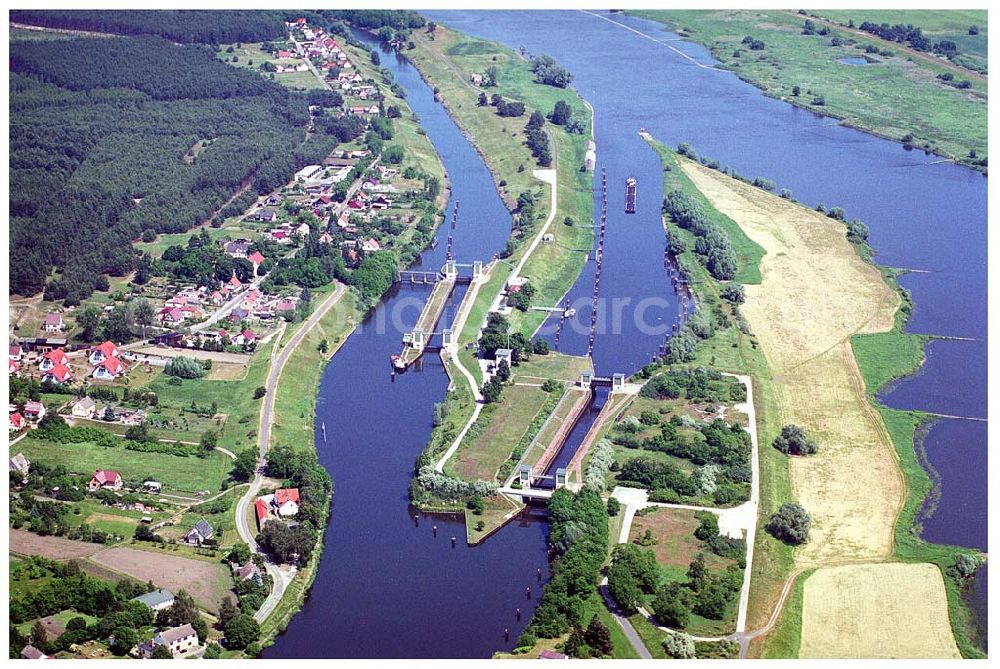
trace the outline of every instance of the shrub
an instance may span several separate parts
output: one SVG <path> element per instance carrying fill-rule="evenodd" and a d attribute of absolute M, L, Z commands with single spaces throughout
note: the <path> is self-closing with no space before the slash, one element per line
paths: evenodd
<path fill-rule="evenodd" d="M 205 370 L 202 364 L 196 360 L 185 356 L 177 356 L 169 361 L 163 369 L 166 375 L 186 379 L 200 378 L 205 374 Z"/>
<path fill-rule="evenodd" d="M 678 659 L 690 659 L 695 658 L 695 643 L 693 638 L 689 635 L 682 632 L 669 631 L 664 639 L 662 643 L 665 651 L 668 657 Z"/>
<path fill-rule="evenodd" d="M 783 427 L 780 434 L 775 439 L 772 445 L 778 450 L 787 455 L 804 455 L 815 454 L 818 450 L 818 444 L 807 436 L 803 428 L 793 424 L 788 424 Z"/>
<path fill-rule="evenodd" d="M 724 286 L 720 292 L 721 297 L 735 304 L 742 304 L 745 300 L 745 290 L 743 285 L 736 283 L 731 283 Z"/>
<path fill-rule="evenodd" d="M 266 394 L 266 388 L 263 386 L 258 386 L 254 391 L 253 395 L 253 399 L 259 399 L 263 398 Z"/>
<path fill-rule="evenodd" d="M 807 542 L 811 522 L 811 518 L 801 505 L 792 502 L 783 504 L 770 518 L 765 529 L 776 538 L 787 544 L 798 545 Z"/>

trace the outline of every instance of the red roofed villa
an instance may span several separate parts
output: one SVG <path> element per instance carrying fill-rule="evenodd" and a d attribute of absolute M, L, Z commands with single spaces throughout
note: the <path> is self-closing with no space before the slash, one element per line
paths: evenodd
<path fill-rule="evenodd" d="M 118 490 L 123 487 L 123 480 L 120 474 L 116 471 L 99 469 L 95 471 L 88 485 L 89 492 L 93 492 L 99 489 L 105 489 Z"/>
<path fill-rule="evenodd" d="M 120 352 L 117 346 L 110 341 L 105 341 L 105 342 L 93 348 L 89 357 L 91 364 L 96 365 L 108 358 L 114 358 L 119 356 Z"/>

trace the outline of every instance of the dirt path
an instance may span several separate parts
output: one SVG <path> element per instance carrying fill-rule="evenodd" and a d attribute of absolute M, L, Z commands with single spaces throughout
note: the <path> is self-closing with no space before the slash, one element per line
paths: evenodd
<path fill-rule="evenodd" d="M 830 657 L 869 657 L 881 645 L 898 657 L 953 657 L 956 650 L 948 619 L 947 602 L 939 569 L 926 565 L 910 565 L 903 578 L 897 565 L 884 562 L 892 557 L 895 522 L 907 493 L 893 444 L 880 415 L 871 406 L 849 341 L 852 334 L 890 331 L 900 298 L 883 281 L 878 269 L 864 262 L 847 241 L 845 227 L 832 219 L 686 160 L 682 168 L 717 209 L 737 222 L 749 237 L 764 248 L 761 285 L 746 285 L 747 300 L 742 309 L 773 374 L 781 424 L 796 423 L 806 428 L 821 444 L 818 455 L 790 460 L 792 494 L 812 515 L 813 526 L 809 542 L 795 551 L 796 568 L 818 567 L 808 582 L 802 632 L 802 652 Z M 867 562 L 863 571 L 840 573 L 839 580 L 827 576 L 845 562 Z M 865 624 L 828 624 L 837 615 Z M 794 581 L 789 578 L 781 603 Z"/>

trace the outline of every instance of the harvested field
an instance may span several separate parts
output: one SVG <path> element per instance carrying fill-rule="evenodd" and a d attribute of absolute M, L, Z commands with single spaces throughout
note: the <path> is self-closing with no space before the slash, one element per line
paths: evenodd
<path fill-rule="evenodd" d="M 182 588 L 189 593 L 198 605 L 212 612 L 217 612 L 220 601 L 226 594 L 230 594 L 231 579 L 224 565 L 172 555 L 167 553 L 162 554 L 119 546 L 104 550 L 89 558 L 94 562 L 142 581 L 151 581 L 157 586 L 176 592 Z"/>
<path fill-rule="evenodd" d="M 945 588 L 939 568 L 932 564 L 890 563 L 886 564 L 854 565 L 820 568 L 805 581 L 800 658 L 961 658 L 949 626 Z"/>
<path fill-rule="evenodd" d="M 794 495 L 813 516 L 811 541 L 795 553 L 798 564 L 819 564 L 834 560 L 875 558 L 891 555 L 895 519 L 906 492 L 889 436 L 879 415 L 869 405 L 849 341 L 851 334 L 890 331 L 900 298 L 884 283 L 877 268 L 862 261 L 846 238 L 846 227 L 835 220 L 685 160 L 684 170 L 717 209 L 737 222 L 751 239 L 765 248 L 761 285 L 746 285 L 747 300 L 742 309 L 774 374 L 782 423 L 802 424 L 820 443 L 819 455 L 791 461 L 791 478 Z"/>
<path fill-rule="evenodd" d="M 86 557 L 94 554 L 103 549 L 103 545 L 87 543 L 53 536 L 42 536 L 18 529 L 11 528 L 9 532 L 10 542 L 10 552 L 27 556 L 37 555 L 56 560 L 66 560 Z"/>

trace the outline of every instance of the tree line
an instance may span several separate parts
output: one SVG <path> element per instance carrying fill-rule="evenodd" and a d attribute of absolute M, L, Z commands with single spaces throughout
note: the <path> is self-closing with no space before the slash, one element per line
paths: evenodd
<path fill-rule="evenodd" d="M 129 35 L 156 35 L 179 43 L 205 43 L 214 44 L 266 40 L 284 37 L 285 31 L 280 15 L 274 12 L 245 10 L 15 10 L 10 13 L 10 21 L 49 28 L 68 29 Z"/>

